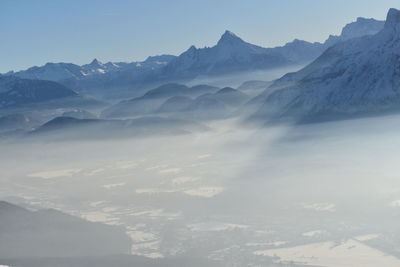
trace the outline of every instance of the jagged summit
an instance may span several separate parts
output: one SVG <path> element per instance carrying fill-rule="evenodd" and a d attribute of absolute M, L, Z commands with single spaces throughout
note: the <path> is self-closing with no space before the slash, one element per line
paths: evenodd
<path fill-rule="evenodd" d="M 385 28 L 399 28 L 400 22 L 400 10 L 394 9 L 396 8 L 391 8 L 388 13 L 387 16 L 386 22 L 385 24 Z"/>
<path fill-rule="evenodd" d="M 218 45 L 229 43 L 232 44 L 232 43 L 241 42 L 245 42 L 242 39 L 232 32 L 228 30 L 226 30 L 218 42 Z"/>
<path fill-rule="evenodd" d="M 230 37 L 228 36 L 233 37 L 239 37 L 237 35 L 232 32 L 228 30 L 226 30 L 222 36 L 222 37 L 226 36 L 224 37 Z"/>
<path fill-rule="evenodd" d="M 214 76 L 229 73 L 246 71 L 258 69 L 268 69 L 285 66 L 293 63 L 280 53 L 280 52 L 254 45 L 243 40 L 233 33 L 229 31 L 225 31 L 216 45 L 211 47 L 197 48 L 192 46 L 178 57 L 173 60 L 163 69 L 162 76 L 172 80 L 178 78 L 191 79 L 200 75 L 210 75 Z"/>
<path fill-rule="evenodd" d="M 102 65 L 102 63 L 100 61 L 99 62 L 97 58 L 94 58 L 90 64 L 91 65 Z"/>

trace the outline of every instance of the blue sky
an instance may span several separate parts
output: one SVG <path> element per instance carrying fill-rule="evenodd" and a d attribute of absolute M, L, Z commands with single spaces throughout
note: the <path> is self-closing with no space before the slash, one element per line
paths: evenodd
<path fill-rule="evenodd" d="M 95 57 L 102 61 L 131 61 L 144 60 L 148 55 L 167 54 L 179 54 L 193 44 L 199 47 L 214 45 L 224 31 L 228 29 L 249 42 L 267 47 L 281 45 L 296 38 L 311 41 L 323 41 L 331 34 L 338 34 L 343 26 L 360 16 L 384 19 L 387 11 L 391 7 L 400 8 L 400 1 L 396 0 L 0 0 L 0 72 L 23 69 L 35 65 L 42 65 L 47 62 L 71 62 L 79 64 L 88 63 Z"/>

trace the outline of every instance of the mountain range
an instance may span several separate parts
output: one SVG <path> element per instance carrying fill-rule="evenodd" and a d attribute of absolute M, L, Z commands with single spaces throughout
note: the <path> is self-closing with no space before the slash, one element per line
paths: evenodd
<path fill-rule="evenodd" d="M 111 106 L 103 111 L 102 115 L 106 117 L 128 117 L 152 113 L 156 112 L 159 107 L 169 98 L 179 96 L 193 97 L 197 97 L 204 94 L 216 92 L 219 88 L 211 86 L 205 85 L 199 85 L 191 87 L 182 84 L 172 83 L 168 83 L 148 91 L 142 96 L 127 100 L 122 101 L 116 104 Z"/>
<path fill-rule="evenodd" d="M 269 69 L 307 63 L 313 60 L 323 53 L 327 48 L 339 42 L 361 36 L 374 34 L 383 28 L 384 22 L 371 19 L 358 18 L 356 22 L 345 25 L 340 36 L 330 36 L 325 43 L 313 43 L 297 40 L 280 47 L 266 48 L 248 43 L 229 31 L 225 32 L 215 46 L 211 47 L 199 48 L 193 46 L 178 56 L 166 55 L 148 57 L 145 61 L 128 63 L 120 62 L 114 62 L 102 63 L 95 58 L 91 63 L 79 66 L 71 63 L 48 63 L 42 66 L 16 72 L 9 72 L 4 75 L 27 79 L 48 80 L 58 82 L 77 92 L 105 98 L 124 98 L 128 95 L 140 95 L 148 88 L 170 82 L 185 82 L 200 76 L 211 76 Z"/>
<path fill-rule="evenodd" d="M 324 43 L 313 43 L 297 40 L 280 47 L 265 48 L 248 43 L 230 31 L 226 31 L 215 46 L 202 48 L 191 47 L 179 56 L 164 55 L 147 58 L 145 61 L 132 63 L 114 62 L 103 63 L 95 59 L 90 63 L 81 66 L 69 63 L 48 63 L 40 67 L 33 67 L 26 70 L 0 75 L 0 108 L 15 109 L 32 106 L 42 108 L 52 103 L 53 108 L 67 107 L 75 110 L 66 110 L 65 117 L 73 117 L 78 119 L 117 118 L 131 118 L 152 114 L 185 114 L 184 119 L 188 116 L 197 118 L 208 117 L 203 115 L 214 111 L 217 117 L 225 116 L 239 107 L 263 88 L 268 88 L 249 102 L 259 109 L 252 118 L 264 118 L 269 116 L 286 118 L 311 115 L 315 117 L 361 113 L 393 110 L 396 105 L 395 100 L 397 96 L 397 35 L 396 10 L 391 9 L 386 22 L 372 19 L 359 18 L 354 22 L 347 24 L 338 36 L 331 35 Z M 242 85 L 239 90 L 228 88 L 223 89 L 206 85 L 188 86 L 173 81 L 189 81 L 200 76 L 212 77 L 220 75 L 290 66 L 312 62 L 300 71 L 288 74 L 272 83 L 263 81 L 250 81 Z M 136 96 L 127 98 L 93 114 L 79 108 L 99 104 L 95 100 L 87 98 L 87 94 L 98 97 L 106 97 L 110 95 L 117 98 L 128 91 Z M 48 119 L 62 115 L 58 113 Z"/>
<path fill-rule="evenodd" d="M 128 138 L 134 136 L 171 135 L 175 135 L 188 134 L 194 132 L 202 132 L 210 129 L 206 126 L 196 122 L 182 119 L 156 116 L 148 116 L 132 119 L 81 119 L 70 117 L 60 116 L 49 121 L 24 135 L 25 138 L 36 138 L 40 139 L 44 136 L 46 140 L 59 140 L 84 139 L 91 140 L 95 139 L 120 138 Z"/>

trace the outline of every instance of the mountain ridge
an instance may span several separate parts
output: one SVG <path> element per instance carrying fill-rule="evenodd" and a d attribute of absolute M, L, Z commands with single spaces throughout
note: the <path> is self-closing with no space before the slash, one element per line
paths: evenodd
<path fill-rule="evenodd" d="M 400 54 L 400 10 L 390 9 L 387 16 L 387 20 L 383 29 L 377 34 L 352 39 L 338 43 L 328 49 L 316 60 L 298 72 L 287 74 L 270 86 L 277 89 L 267 97 L 263 105 L 254 117 L 263 118 L 271 116 L 277 118 L 301 118 L 305 120 L 323 120 L 382 113 L 400 110 Z"/>

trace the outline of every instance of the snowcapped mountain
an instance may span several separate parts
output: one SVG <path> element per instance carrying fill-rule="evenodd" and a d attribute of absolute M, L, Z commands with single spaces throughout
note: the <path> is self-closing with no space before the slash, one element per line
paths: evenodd
<path fill-rule="evenodd" d="M 95 59 L 90 63 L 81 66 L 70 63 L 48 63 L 43 66 L 37 67 L 39 66 L 32 67 L 26 70 L 15 72 L 10 72 L 6 75 L 20 77 L 18 78 L 48 80 L 60 82 L 68 80 L 80 80 L 85 79 L 91 76 L 98 75 L 96 76 L 103 75 L 112 74 L 116 72 L 121 72 L 128 71 L 135 72 L 133 71 L 154 70 L 163 67 L 175 57 L 170 55 L 162 55 L 158 56 L 148 57 L 145 61 L 141 62 L 123 63 L 125 62 L 113 62 L 103 63 Z"/>
<path fill-rule="evenodd" d="M 105 64 L 104 64 L 96 59 L 95 59 L 89 64 L 88 64 L 80 66 L 81 68 L 81 73 L 85 76 L 93 74 L 104 74 L 108 72 L 114 71 L 122 67 L 122 66 L 119 65 L 115 63 L 109 62 Z"/>
<path fill-rule="evenodd" d="M 271 88 L 279 88 L 268 97 L 256 116 L 265 118 L 265 116 L 286 117 L 300 117 L 308 119 L 334 119 L 338 117 L 344 117 L 398 111 L 400 107 L 400 10 L 390 9 L 383 30 L 376 34 L 348 40 L 337 44 L 330 48 L 311 64 L 298 72 L 285 75 L 273 84 Z"/>
<path fill-rule="evenodd" d="M 356 22 L 352 22 L 344 27 L 340 36 L 332 36 L 324 43 L 312 43 L 296 39 L 292 42 L 280 47 L 266 48 L 247 43 L 230 31 L 226 31 L 215 46 L 197 49 L 194 45 L 178 57 L 170 55 L 150 56 L 145 61 L 128 63 L 122 62 L 113 62 L 103 63 L 95 59 L 90 63 L 81 66 L 70 63 L 48 63 L 43 66 L 36 66 L 22 71 L 6 73 L 21 78 L 48 80 L 60 82 L 67 80 L 81 80 L 97 74 L 109 75 L 112 80 L 114 72 L 123 73 L 129 73 L 158 70 L 162 69 L 161 76 L 184 78 L 184 77 L 203 74 L 217 75 L 226 72 L 259 69 L 277 67 L 293 63 L 300 63 L 312 60 L 319 56 L 326 48 L 338 42 L 366 35 L 373 35 L 383 28 L 384 22 L 372 19 L 358 18 Z M 160 75 L 157 71 L 156 76 Z"/>
<path fill-rule="evenodd" d="M 72 63 L 48 63 L 39 67 L 35 66 L 26 70 L 15 72 L 9 72 L 3 76 L 15 77 L 27 79 L 48 80 L 60 83 L 80 93 L 86 94 L 101 98 L 109 98 L 111 95 L 117 98 L 125 96 L 126 90 L 131 90 L 134 86 L 142 88 L 145 83 L 154 79 L 155 77 L 154 73 L 158 70 L 166 66 L 176 56 L 166 55 L 148 57 L 145 61 L 128 63 L 122 62 L 113 62 L 103 63 L 95 58 L 91 63 L 80 66 Z"/>
<path fill-rule="evenodd" d="M 279 53 L 272 50 L 251 44 L 244 41 L 230 31 L 226 31 L 215 46 L 202 48 L 199 49 L 194 46 L 192 46 L 178 57 L 174 59 L 163 69 L 162 76 L 175 78 L 192 78 L 201 75 L 216 75 L 230 73 L 240 71 L 246 71 L 260 69 L 264 69 L 284 66 L 292 63 Z"/>
<path fill-rule="evenodd" d="M 17 77 L 25 79 L 36 79 L 43 80 L 60 81 L 70 79 L 78 79 L 84 77 L 84 73 L 82 73 L 82 69 L 77 65 L 70 63 L 46 63 L 45 65 L 40 67 L 36 66 L 30 68 L 26 70 L 17 72 L 10 72 L 6 75 L 11 75 Z"/>

